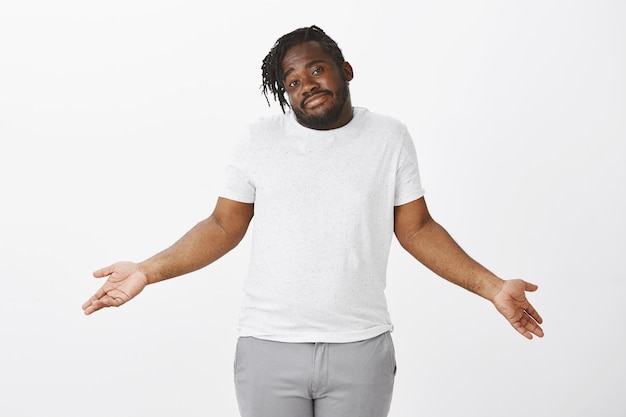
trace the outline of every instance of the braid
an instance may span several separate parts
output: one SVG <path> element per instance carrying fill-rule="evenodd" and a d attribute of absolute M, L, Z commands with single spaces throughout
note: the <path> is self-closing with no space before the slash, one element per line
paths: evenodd
<path fill-rule="evenodd" d="M 344 58 L 342 53 L 336 42 L 332 39 L 319 27 L 314 25 L 309 27 L 300 28 L 293 31 L 280 37 L 263 60 L 262 67 L 262 81 L 261 90 L 266 99 L 268 105 L 270 105 L 269 96 L 271 94 L 274 100 L 279 102 L 282 111 L 285 112 L 285 107 L 289 107 L 289 103 L 285 97 L 286 92 L 283 80 L 283 76 L 282 61 L 286 52 L 292 47 L 307 41 L 315 41 L 321 45 L 331 56 L 336 64 L 340 67 L 344 64 Z"/>

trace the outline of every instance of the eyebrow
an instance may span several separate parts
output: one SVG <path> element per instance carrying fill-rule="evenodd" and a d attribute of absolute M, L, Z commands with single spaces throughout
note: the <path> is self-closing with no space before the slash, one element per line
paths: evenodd
<path fill-rule="evenodd" d="M 325 63 L 326 61 L 321 59 L 317 59 L 309 62 L 305 65 L 306 70 L 307 69 L 317 64 L 321 63 Z M 289 74 L 290 75 L 296 69 L 292 68 L 289 68 L 283 75 L 283 82 L 285 81 Z"/>

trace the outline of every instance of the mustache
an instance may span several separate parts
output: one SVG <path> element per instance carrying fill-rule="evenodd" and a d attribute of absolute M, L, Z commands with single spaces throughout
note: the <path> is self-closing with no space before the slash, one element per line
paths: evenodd
<path fill-rule="evenodd" d="M 321 91 L 316 91 L 312 93 L 307 93 L 304 97 L 301 102 L 301 107 L 304 107 L 306 102 L 307 101 L 312 98 L 320 94 L 327 94 L 331 96 L 333 96 L 333 93 L 329 90 L 319 90 Z"/>

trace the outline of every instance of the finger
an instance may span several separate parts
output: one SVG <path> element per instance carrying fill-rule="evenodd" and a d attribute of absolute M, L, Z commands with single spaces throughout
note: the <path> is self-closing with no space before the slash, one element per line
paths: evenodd
<path fill-rule="evenodd" d="M 109 306 L 105 304 L 102 300 L 98 300 L 90 304 L 84 309 L 84 313 L 85 315 L 89 315 L 101 309 Z"/>
<path fill-rule="evenodd" d="M 534 284 L 526 282 L 525 285 L 525 291 L 529 292 L 533 292 L 537 290 L 538 288 L 538 286 Z"/>
<path fill-rule="evenodd" d="M 526 338 L 528 339 L 532 339 L 532 333 L 529 332 L 524 328 L 520 325 L 520 326 L 513 325 L 516 331 Z"/>
<path fill-rule="evenodd" d="M 532 332 L 528 330 L 530 317 L 526 313 L 525 311 L 520 309 L 516 311 L 515 316 L 509 320 L 511 325 L 513 326 L 515 330 L 523 336 L 528 339 L 532 339 Z"/>
<path fill-rule="evenodd" d="M 93 304 L 89 304 L 87 307 L 83 306 L 83 311 L 85 315 L 89 315 L 96 311 L 100 309 L 100 307 L 97 307 Z"/>
<path fill-rule="evenodd" d="M 528 339 L 532 339 L 532 334 L 526 327 L 526 323 L 524 322 L 528 320 L 528 316 L 523 315 L 523 316 L 516 320 L 512 321 L 511 320 L 511 324 L 517 332 Z"/>
<path fill-rule="evenodd" d="M 517 322 L 512 323 L 513 327 L 521 334 L 528 339 L 533 339 L 533 334 L 539 337 L 543 337 L 544 334 L 542 329 L 539 325 L 531 316 L 526 313 L 524 313 Z"/>
<path fill-rule="evenodd" d="M 101 298 L 104 294 L 105 293 L 103 289 L 101 287 L 97 292 L 88 299 L 82 306 L 83 309 L 87 308 L 88 306 L 97 300 Z"/>
<path fill-rule="evenodd" d="M 544 334 L 542 329 L 540 325 L 539 324 L 540 322 L 527 311 L 526 312 L 526 320 L 524 324 L 527 330 L 533 334 L 539 337 L 543 337 Z M 540 320 L 542 318 L 537 315 L 538 316 Z M 536 310 L 535 313 L 536 315 Z"/>
<path fill-rule="evenodd" d="M 544 335 L 543 329 L 540 326 L 536 325 L 532 332 L 534 334 L 538 337 L 542 338 Z"/>
<path fill-rule="evenodd" d="M 106 307 L 102 301 L 98 299 L 94 299 L 92 296 L 92 299 L 91 299 L 83 305 L 83 310 L 85 315 L 89 315 L 96 311 L 100 310 L 101 308 Z"/>
<path fill-rule="evenodd" d="M 526 334 L 529 339 L 532 339 L 533 334 L 540 338 L 544 336 L 544 334 L 542 328 L 537 324 L 533 321 L 529 320 L 525 327 L 526 331 Z"/>
<path fill-rule="evenodd" d="M 105 296 L 101 297 L 100 301 L 104 304 L 105 307 L 118 307 L 120 306 L 130 299 L 123 291 L 119 290 L 109 290 Z"/>
<path fill-rule="evenodd" d="M 99 299 L 92 302 L 89 308 L 93 308 L 93 312 L 103 308 L 110 307 L 118 307 L 124 303 L 123 299 L 119 297 L 114 297 L 108 294 L 100 299 Z"/>
<path fill-rule="evenodd" d="M 113 273 L 113 265 L 110 265 L 102 268 L 92 273 L 95 278 L 101 278 L 106 277 Z"/>
<path fill-rule="evenodd" d="M 90 306 L 92 304 L 91 297 L 89 300 L 84 303 L 81 307 L 83 310 L 87 310 Z"/>
<path fill-rule="evenodd" d="M 100 287 L 94 295 L 87 300 L 82 306 L 83 310 L 87 309 L 88 307 L 96 302 L 106 295 L 106 292 L 103 287 Z"/>
<path fill-rule="evenodd" d="M 541 324 L 543 321 L 542 317 L 539 314 L 534 308 L 533 306 L 529 304 L 527 308 L 525 309 L 526 313 L 534 319 L 537 323 Z"/>

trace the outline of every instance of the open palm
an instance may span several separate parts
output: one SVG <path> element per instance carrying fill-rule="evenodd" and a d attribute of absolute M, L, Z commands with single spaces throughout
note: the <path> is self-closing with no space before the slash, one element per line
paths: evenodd
<path fill-rule="evenodd" d="M 94 272 L 94 277 L 98 278 L 109 277 L 104 284 L 82 307 L 86 315 L 90 314 L 104 307 L 118 307 L 125 303 L 137 295 L 144 289 L 147 284 L 147 278 L 136 263 L 130 262 L 119 262 Z"/>
<path fill-rule="evenodd" d="M 533 334 L 539 337 L 543 337 L 543 331 L 540 325 L 543 321 L 541 317 L 538 313 L 526 298 L 526 291 L 532 292 L 539 288 L 535 285 L 518 279 L 504 281 L 503 287 L 494 297 L 492 301 L 496 308 L 520 334 L 529 339 L 533 339 Z"/>

